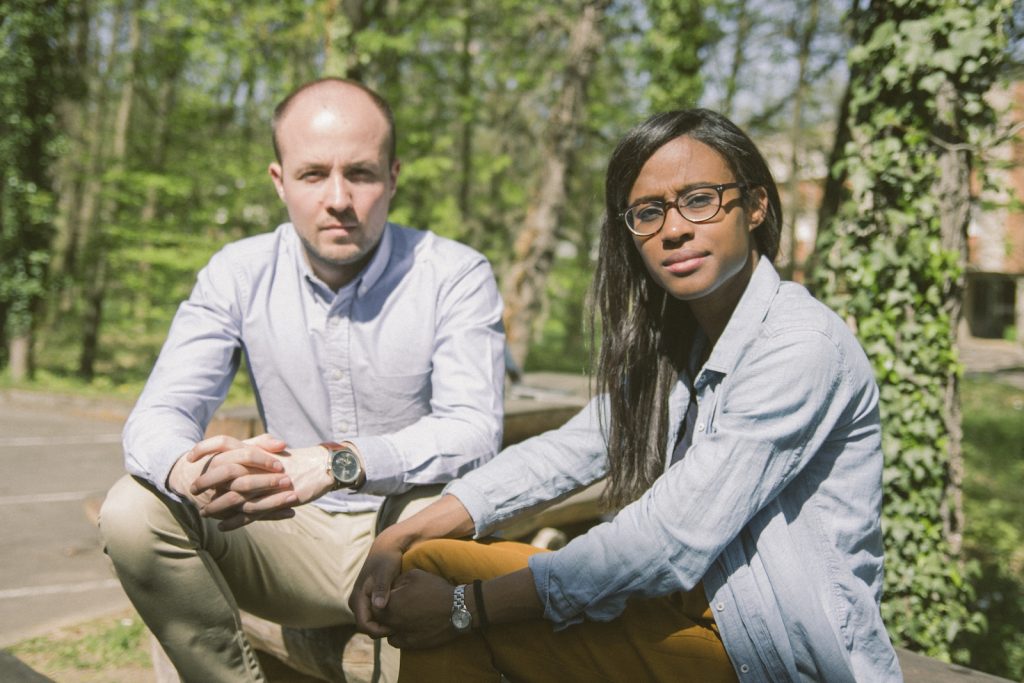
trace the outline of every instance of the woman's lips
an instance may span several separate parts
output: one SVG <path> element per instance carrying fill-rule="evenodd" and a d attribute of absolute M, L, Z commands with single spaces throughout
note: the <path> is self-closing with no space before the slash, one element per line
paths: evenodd
<path fill-rule="evenodd" d="M 664 259 L 662 263 L 663 267 L 671 273 L 679 275 L 689 274 L 700 268 L 708 254 L 704 252 L 686 249 L 677 251 L 673 252 Z"/>

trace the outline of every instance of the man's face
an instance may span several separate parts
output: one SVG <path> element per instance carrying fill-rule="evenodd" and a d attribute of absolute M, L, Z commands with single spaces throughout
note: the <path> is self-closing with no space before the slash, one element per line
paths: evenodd
<path fill-rule="evenodd" d="M 302 93 L 291 103 L 277 127 L 277 142 L 282 161 L 270 164 L 269 171 L 277 191 L 304 246 L 309 264 L 314 273 L 330 287 L 337 289 L 354 279 L 365 265 L 380 239 L 386 222 L 390 201 L 396 191 L 399 163 L 388 159 L 388 128 L 386 118 L 364 93 L 350 86 L 331 84 Z"/>

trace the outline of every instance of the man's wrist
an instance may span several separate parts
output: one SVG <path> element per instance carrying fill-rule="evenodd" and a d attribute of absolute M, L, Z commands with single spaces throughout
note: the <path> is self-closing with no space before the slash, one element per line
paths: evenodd
<path fill-rule="evenodd" d="M 187 466 L 186 454 L 181 455 L 174 463 L 168 473 L 165 484 L 168 491 L 183 498 L 189 498 L 189 492 L 190 482 L 185 481 L 185 470 Z"/>
<path fill-rule="evenodd" d="M 330 491 L 345 489 L 356 491 L 364 485 L 366 480 L 364 461 L 357 447 L 349 441 L 339 443 L 327 441 L 320 444 L 326 451 L 325 475 L 330 479 Z"/>

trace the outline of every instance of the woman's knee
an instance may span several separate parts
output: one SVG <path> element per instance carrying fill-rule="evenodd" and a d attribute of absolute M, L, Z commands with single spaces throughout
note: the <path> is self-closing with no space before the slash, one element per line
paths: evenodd
<path fill-rule="evenodd" d="M 416 568 L 441 576 L 451 581 L 463 583 L 478 579 L 487 579 L 516 571 L 527 566 L 529 555 L 542 551 L 523 544 L 502 541 L 496 542 L 443 539 L 437 539 L 418 544 L 403 556 L 403 572 Z"/>

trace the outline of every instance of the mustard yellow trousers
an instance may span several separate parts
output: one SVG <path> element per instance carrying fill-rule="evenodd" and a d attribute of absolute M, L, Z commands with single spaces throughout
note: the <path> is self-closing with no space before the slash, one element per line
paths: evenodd
<path fill-rule="evenodd" d="M 526 683 L 584 681 L 588 682 L 689 681 L 712 683 L 738 680 L 722 643 L 701 584 L 691 591 L 648 600 L 633 600 L 619 617 L 609 622 L 584 622 L 556 632 L 548 621 L 541 619 L 491 626 L 483 631 L 473 631 L 437 648 L 423 650 L 407 649 L 402 651 L 399 683 L 457 682 L 461 683 L 510 681 Z M 529 556 L 541 550 L 525 544 L 500 541 L 433 540 L 415 547 L 404 557 L 404 569 L 421 568 L 455 583 L 469 583 L 475 579 L 484 580 L 525 568 Z"/>

